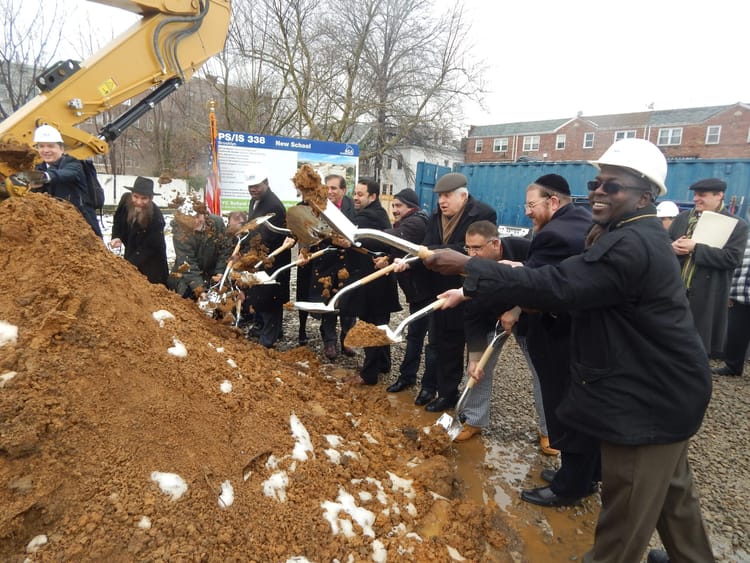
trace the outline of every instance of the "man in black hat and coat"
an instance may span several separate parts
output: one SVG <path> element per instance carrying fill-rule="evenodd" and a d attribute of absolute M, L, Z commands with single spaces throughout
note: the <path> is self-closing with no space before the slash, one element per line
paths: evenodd
<path fill-rule="evenodd" d="M 415 400 L 415 404 L 430 412 L 442 412 L 454 407 L 458 398 L 458 387 L 464 374 L 464 359 L 465 337 L 463 321 L 463 307 L 437 311 L 429 316 L 429 345 L 435 352 L 435 370 L 426 370 L 421 381 L 421 389 Z M 438 208 L 430 217 L 422 244 L 430 249 L 447 248 L 464 253 L 466 231 L 469 225 L 483 219 L 497 224 L 496 210 L 471 196 L 467 187 L 468 179 L 462 173 L 448 173 L 440 178 L 433 189 L 438 195 Z M 462 283 L 461 276 L 442 276 L 425 270 L 421 263 L 414 262 L 412 268 L 423 271 L 433 297 L 449 289 L 460 287 Z"/>
<path fill-rule="evenodd" d="M 682 267 L 682 274 L 695 324 L 710 358 L 723 357 L 726 342 L 727 308 L 731 279 L 734 270 L 741 265 L 748 232 L 747 224 L 730 213 L 726 208 L 723 200 L 727 185 L 722 179 L 708 178 L 697 181 L 688 188 L 693 192 L 694 209 L 678 214 L 668 232 L 673 242 L 672 247 Z M 693 234 L 701 216 L 706 210 L 737 220 L 727 241 L 722 247 L 716 247 L 693 240 Z"/>
<path fill-rule="evenodd" d="M 169 273 L 164 234 L 165 220 L 159 208 L 153 201 L 154 196 L 159 194 L 154 192 L 154 180 L 138 176 L 132 187 L 125 187 L 131 192 L 123 194 L 114 215 L 111 240 L 109 244 L 112 249 L 118 249 L 125 245 L 124 257 L 138 269 L 152 283 L 166 285 Z"/>

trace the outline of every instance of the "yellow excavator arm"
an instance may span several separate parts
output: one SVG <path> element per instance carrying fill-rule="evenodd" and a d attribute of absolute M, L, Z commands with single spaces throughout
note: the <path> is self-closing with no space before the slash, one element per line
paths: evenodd
<path fill-rule="evenodd" d="M 211 57 L 223 50 L 230 19 L 230 0 L 163 0 L 141 1 L 117 0 L 90 0 L 141 15 L 141 19 L 119 36 L 79 65 L 74 61 L 61 61 L 36 78 L 41 93 L 0 123 L 0 174 L 10 195 L 26 192 L 24 188 L 14 188 L 9 178 L 21 169 L 29 168 L 37 154 L 33 150 L 33 133 L 38 125 L 49 124 L 59 129 L 67 148 L 67 153 L 80 159 L 107 153 L 110 142 L 118 137 L 126 128 L 187 80 Z M 151 91 L 144 99 L 97 133 L 92 134 L 75 126 L 146 91 Z"/>

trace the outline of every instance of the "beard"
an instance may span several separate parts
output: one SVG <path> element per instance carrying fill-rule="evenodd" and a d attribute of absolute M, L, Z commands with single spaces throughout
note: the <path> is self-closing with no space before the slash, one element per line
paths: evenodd
<path fill-rule="evenodd" d="M 150 202 L 143 208 L 135 207 L 132 201 L 132 198 L 128 198 L 126 202 L 127 214 L 127 221 L 129 225 L 137 224 L 142 228 L 147 228 L 150 224 L 153 217 L 153 207 Z"/>

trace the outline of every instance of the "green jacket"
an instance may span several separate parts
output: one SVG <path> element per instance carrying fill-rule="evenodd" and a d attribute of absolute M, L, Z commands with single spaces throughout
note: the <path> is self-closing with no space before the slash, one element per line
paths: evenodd
<path fill-rule="evenodd" d="M 217 274 L 222 274 L 227 264 L 225 226 L 221 217 L 214 215 L 207 215 L 205 227 L 202 231 L 189 230 L 175 220 L 171 222 L 173 233 L 173 242 L 175 253 L 175 260 L 168 283 L 169 288 L 184 297 L 196 297 L 195 292 L 200 289 L 207 290 L 213 283 L 210 278 Z"/>

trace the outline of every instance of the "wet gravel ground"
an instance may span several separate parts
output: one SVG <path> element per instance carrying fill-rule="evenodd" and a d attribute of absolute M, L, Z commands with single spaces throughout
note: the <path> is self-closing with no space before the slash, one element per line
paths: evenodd
<path fill-rule="evenodd" d="M 702 428 L 692 441 L 690 449 L 690 460 L 700 495 L 703 512 L 717 561 L 729 563 L 741 562 L 750 563 L 750 511 L 747 506 L 750 495 L 750 458 L 747 454 L 750 431 L 750 366 L 746 366 L 744 377 L 714 377 L 714 391 Z M 531 378 L 520 350 L 512 339 L 505 346 L 495 372 L 490 426 L 482 433 L 486 447 L 522 447 L 531 456 L 538 450 L 537 425 L 531 388 Z M 285 311 L 284 340 L 277 344 L 281 350 L 297 346 L 298 324 L 297 311 Z M 391 347 L 393 372 L 372 391 L 385 393 L 385 387 L 396 379 L 405 347 L 402 343 Z M 308 346 L 324 358 L 317 320 L 310 318 L 308 322 Z M 350 358 L 340 355 L 332 362 L 348 369 L 358 369 L 363 355 L 360 350 L 357 356 Z M 407 314 L 404 306 L 404 312 L 392 315 L 391 326 L 395 327 Z M 553 468 L 557 460 L 541 455 L 543 465 Z M 652 540 L 652 548 L 661 546 L 657 534 Z M 588 502 L 598 503 L 598 495 Z M 415 389 L 403 392 L 416 393 Z"/>

